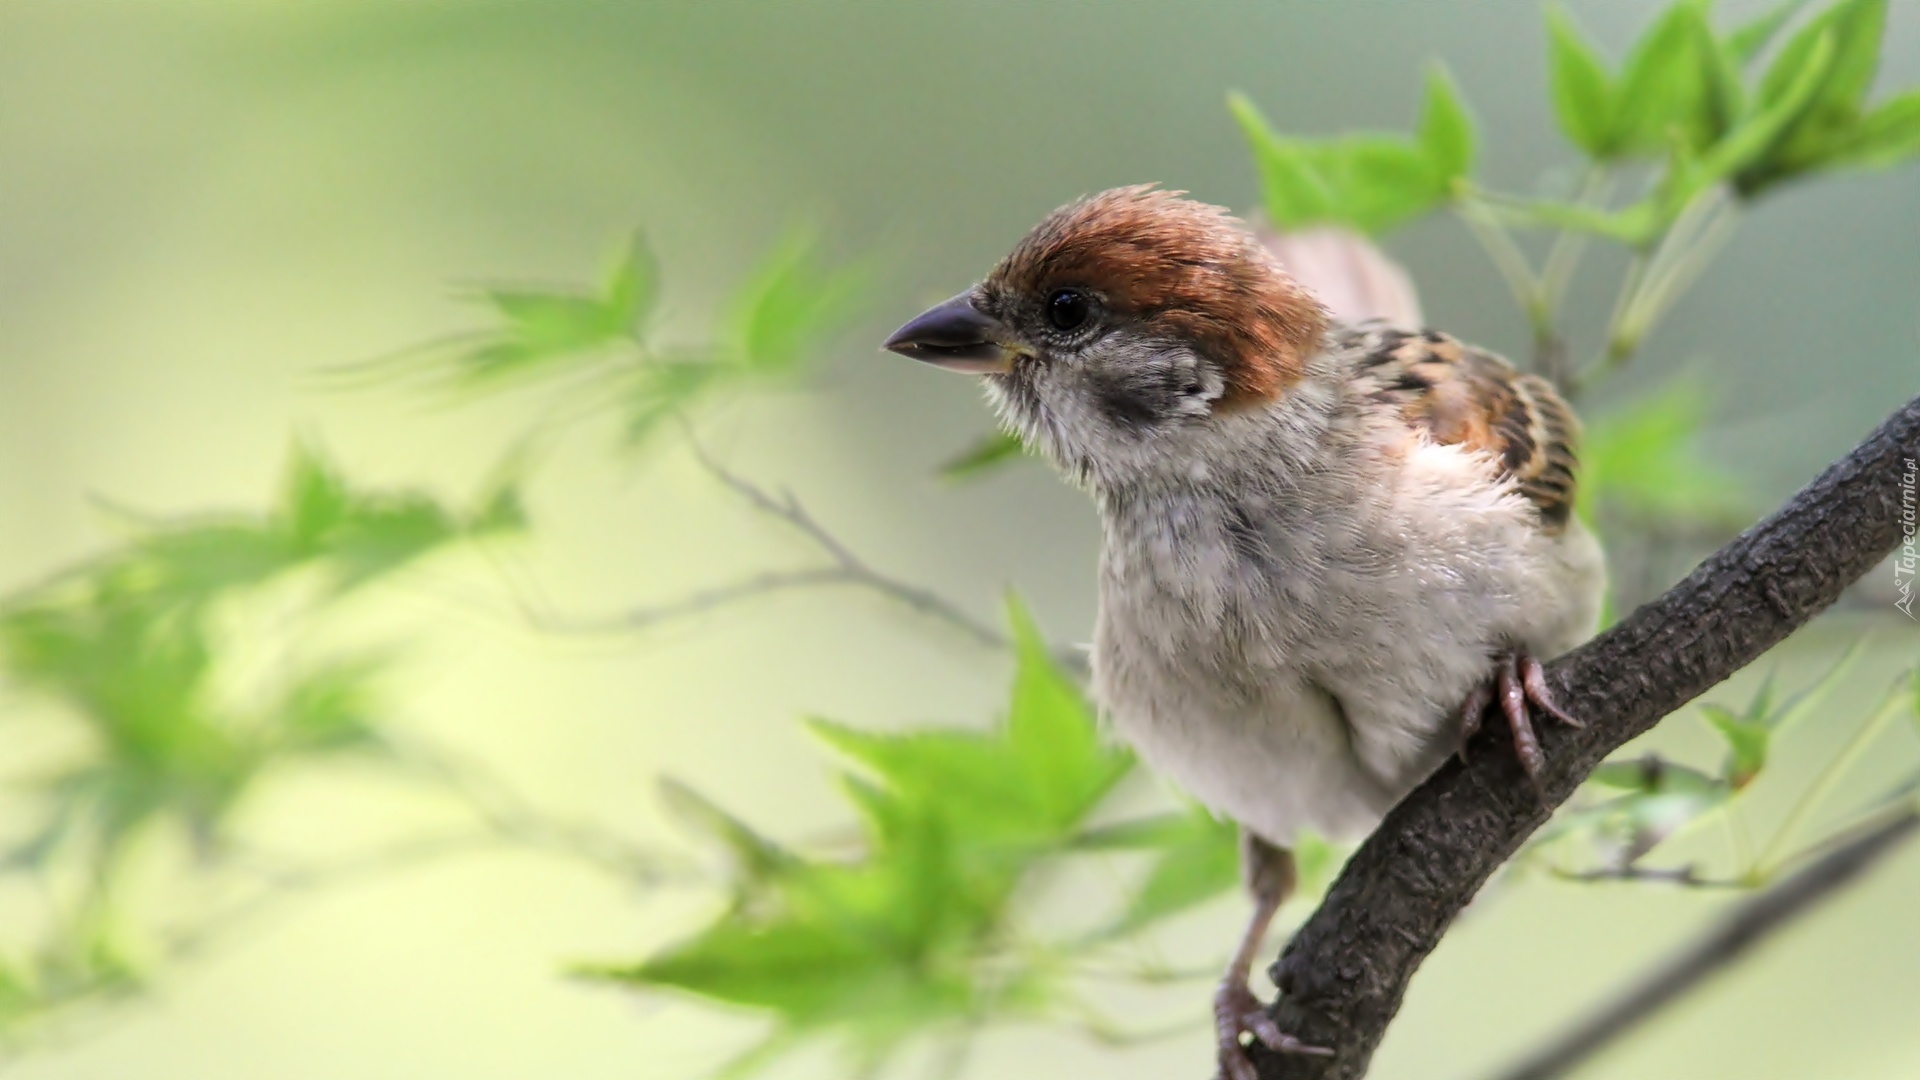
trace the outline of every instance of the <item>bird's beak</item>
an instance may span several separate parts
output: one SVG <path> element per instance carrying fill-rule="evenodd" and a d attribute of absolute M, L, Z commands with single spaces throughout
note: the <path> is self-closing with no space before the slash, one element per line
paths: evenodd
<path fill-rule="evenodd" d="M 999 322 L 979 312 L 964 293 L 921 314 L 904 325 L 884 343 L 884 348 L 904 356 L 925 361 L 950 370 L 971 374 L 1004 373 L 1010 370 L 1014 359 L 1020 350 L 1009 342 L 1012 336 Z"/>

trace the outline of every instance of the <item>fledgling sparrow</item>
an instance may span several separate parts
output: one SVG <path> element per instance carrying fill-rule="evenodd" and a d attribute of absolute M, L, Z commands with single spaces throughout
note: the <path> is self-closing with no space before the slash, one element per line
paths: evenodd
<path fill-rule="evenodd" d="M 1441 333 L 1376 323 L 1341 325 L 1227 212 L 1148 185 L 1113 189 L 1051 213 L 977 286 L 906 323 L 884 347 L 950 369 L 980 374 L 1003 422 L 1093 496 L 1103 525 L 1091 687 L 1106 717 L 1152 766 L 1242 829 L 1245 869 L 1256 910 L 1214 1001 L 1221 1071 L 1228 1080 L 1253 1080 L 1243 1034 L 1281 1051 L 1317 1052 L 1277 1027 L 1247 985 L 1254 954 L 1294 878 L 1289 847 L 1303 825 L 1337 838 L 1362 835 L 1467 737 L 1496 702 L 1530 776 L 1543 764 L 1532 713 L 1573 721 L 1553 704 L 1538 662 L 1578 644 L 1596 625 L 1605 571 L 1598 546 L 1573 515 L 1576 420 L 1549 384 Z"/>

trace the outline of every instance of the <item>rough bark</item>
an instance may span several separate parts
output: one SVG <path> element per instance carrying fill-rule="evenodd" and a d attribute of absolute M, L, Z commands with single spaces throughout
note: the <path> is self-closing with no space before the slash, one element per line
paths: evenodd
<path fill-rule="evenodd" d="M 1549 764 L 1541 777 L 1544 803 L 1491 729 L 1470 745 L 1470 764 L 1450 762 L 1401 803 L 1354 855 L 1319 907 L 1294 937 L 1273 969 L 1283 995 L 1273 1011 L 1284 1030 L 1337 1052 L 1331 1057 L 1257 1055 L 1261 1080 L 1349 1080 L 1362 1076 L 1399 1007 L 1413 972 L 1488 878 L 1610 752 L 1748 664 L 1820 612 L 1899 544 L 1902 462 L 1920 456 L 1920 404 L 1917 397 L 1770 517 L 1709 558 L 1671 590 L 1547 668 L 1559 702 L 1587 725 L 1579 730 L 1552 725 L 1541 733 Z"/>

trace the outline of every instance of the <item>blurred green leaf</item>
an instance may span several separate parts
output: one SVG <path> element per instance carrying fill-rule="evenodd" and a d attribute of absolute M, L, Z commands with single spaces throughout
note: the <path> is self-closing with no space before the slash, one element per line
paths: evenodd
<path fill-rule="evenodd" d="M 734 301 L 728 337 L 737 343 L 746 368 L 758 374 L 788 373 L 796 369 L 803 358 L 821 346 L 830 335 L 844 328 L 857 311 L 870 276 L 862 266 L 829 268 L 819 260 L 813 240 L 797 233 L 775 250 L 754 273 Z"/>
<path fill-rule="evenodd" d="M 1438 71 L 1430 79 L 1418 140 L 1400 135 L 1352 134 L 1326 140 L 1297 139 L 1276 133 L 1252 103 L 1242 95 L 1229 95 L 1229 106 L 1247 138 L 1261 176 L 1265 213 L 1279 229 L 1295 229 L 1322 222 L 1342 223 L 1368 235 L 1377 235 L 1440 206 L 1452 198 L 1454 184 L 1473 164 L 1472 124 L 1450 80 Z"/>
<path fill-rule="evenodd" d="M 1338 211 L 1334 220 L 1375 237 L 1442 204 L 1450 196 L 1450 187 L 1440 179 L 1423 149 L 1409 140 L 1396 136 L 1352 135 L 1317 148 L 1318 170 L 1336 196 Z"/>
<path fill-rule="evenodd" d="M 1158 851 L 1147 875 L 1108 934 L 1117 935 L 1130 933 L 1231 891 L 1240 879 L 1238 829 L 1232 822 L 1218 819 L 1203 808 L 1195 805 L 1181 818 L 1177 829 L 1167 830 L 1159 836 Z"/>
<path fill-rule="evenodd" d="M 1682 0 L 1666 9 L 1635 43 L 1623 63 L 1615 96 L 1611 145 L 1621 153 L 1657 154 L 1667 149 L 1671 132 L 1682 132 L 1687 145 L 1697 149 L 1711 144 L 1719 133 L 1711 127 L 1712 108 L 1707 75 L 1712 65 L 1712 57 L 1702 57 L 1699 45 L 1702 37 L 1712 40 L 1700 8 L 1690 0 Z"/>
<path fill-rule="evenodd" d="M 1319 174 L 1301 142 L 1277 134 L 1249 99 L 1235 92 L 1228 97 L 1229 107 L 1249 142 L 1262 183 L 1264 209 L 1275 227 L 1285 230 L 1297 229 L 1318 222 L 1336 219 L 1334 195 Z"/>
<path fill-rule="evenodd" d="M 658 785 L 663 802 L 680 821 L 719 843 L 735 862 L 737 888 L 746 893 L 754 893 L 777 876 L 798 866 L 799 858 L 688 786 L 670 778 L 662 778 Z"/>
<path fill-rule="evenodd" d="M 1763 695 L 1759 695 L 1749 710 L 1750 715 L 1761 718 L 1776 735 L 1797 726 L 1811 717 L 1817 709 L 1827 701 L 1831 693 L 1842 684 L 1863 653 L 1866 640 L 1864 636 L 1851 643 L 1823 674 L 1803 689 L 1775 706 Z"/>
<path fill-rule="evenodd" d="M 1677 381 L 1629 408 L 1605 414 L 1588 427 L 1580 448 L 1583 476 L 1578 498 L 1581 517 L 1592 523 L 1597 506 L 1610 504 L 1635 514 L 1661 519 L 1740 524 L 1750 512 L 1739 478 L 1700 459 L 1696 444 L 1708 413 L 1705 390 L 1693 382 Z"/>
<path fill-rule="evenodd" d="M 1553 3 L 1546 12 L 1549 41 L 1549 72 L 1551 96 L 1561 130 L 1578 147 L 1592 157 L 1603 160 L 1613 157 L 1616 151 L 1614 92 L 1606 67 L 1564 7 Z"/>
<path fill-rule="evenodd" d="M 626 375 L 620 401 L 622 436 L 628 445 L 637 445 L 651 435 L 659 425 L 707 396 L 709 392 L 739 378 L 742 369 L 713 360 L 691 360 L 648 359 L 633 367 Z"/>
<path fill-rule="evenodd" d="M 1426 102 L 1416 135 L 1435 177 L 1440 184 L 1447 185 L 1471 173 L 1476 151 L 1473 120 L 1452 77 L 1444 67 L 1435 65 L 1428 73 Z"/>
<path fill-rule="evenodd" d="M 1887 100 L 1845 131 L 1836 135 L 1823 151 L 1822 164 L 1828 166 L 1885 167 L 1920 155 L 1920 90 L 1913 90 Z"/>
<path fill-rule="evenodd" d="M 657 305 L 659 285 L 659 267 L 643 233 L 635 232 L 621 258 L 616 261 L 603 286 L 601 299 L 609 321 L 626 334 L 638 338 L 644 333 L 648 319 Z"/>
<path fill-rule="evenodd" d="M 1864 100 L 1877 68 L 1886 14 L 1885 0 L 1836 0 L 1793 35 L 1780 51 L 1761 80 L 1758 95 L 1762 106 L 1779 103 L 1797 95 L 1804 100 L 1763 159 L 1742 172 L 1737 185 L 1744 195 L 1753 196 L 1795 175 L 1846 160 L 1837 152 L 1859 128 L 1866 110 Z M 1802 88 L 1807 78 L 1815 79 L 1811 91 Z"/>
<path fill-rule="evenodd" d="M 1688 21 L 1693 51 L 1703 84 L 1702 107 L 1704 126 L 1717 139 L 1734 127 L 1746 111 L 1746 91 L 1738 56 L 1727 41 L 1716 35 L 1707 17 L 1708 7 L 1702 4 Z"/>
<path fill-rule="evenodd" d="M 457 541 L 510 525 L 508 488 L 498 487 L 479 517 L 457 514 L 422 494 L 358 489 L 314 444 L 296 443 L 272 509 L 263 514 L 143 520 L 123 546 L 0 603 L 0 672 L 16 688 L 55 705 L 89 735 L 85 751 L 37 789 L 42 821 L 9 861 L 38 863 L 67 851 L 105 875 L 149 824 L 171 823 L 204 849 L 215 841 L 231 810 L 267 768 L 294 757 L 376 746 L 377 682 L 391 657 L 373 653 L 278 665 L 243 694 L 234 692 L 231 655 L 256 631 L 247 603 L 290 580 L 319 585 L 305 619 L 347 590 Z"/>
<path fill-rule="evenodd" d="M 1807 0 L 1785 0 L 1765 12 L 1748 20 L 1727 34 L 1725 44 L 1730 54 L 1742 65 L 1752 63 L 1804 4 Z"/>
<path fill-rule="evenodd" d="M 1641 794 L 1713 795 L 1724 789 L 1719 780 L 1697 770 L 1653 756 L 1633 760 L 1612 760 L 1604 762 L 1590 775 L 1589 780 L 1599 786 Z"/>
<path fill-rule="evenodd" d="M 1844 110 L 1858 105 L 1870 86 L 1877 64 L 1885 22 L 1886 0 L 1836 0 L 1791 37 L 1759 82 L 1759 98 L 1763 103 L 1781 100 L 1809 66 L 1822 37 L 1831 36 L 1835 55 L 1813 103 L 1816 110 Z"/>
<path fill-rule="evenodd" d="M 1174 845 L 1191 835 L 1193 827 L 1189 807 L 1187 811 L 1163 813 L 1083 830 L 1071 839 L 1071 848 L 1080 851 L 1138 851 Z"/>
<path fill-rule="evenodd" d="M 1711 149 L 1700 165 L 1699 174 L 1691 186 L 1697 188 L 1749 171 L 1776 147 L 1789 127 L 1803 113 L 1825 74 L 1833 52 L 1830 38 L 1822 38 L 1817 42 L 1796 82 L 1777 100 L 1764 102 L 1735 127 L 1729 135 Z"/>
<path fill-rule="evenodd" d="M 334 658 L 292 676 L 279 704 L 266 723 L 277 751 L 301 753 L 372 747 L 377 743 L 377 722 L 381 711 L 378 682 L 392 666 L 393 656 L 386 652 Z"/>
<path fill-rule="evenodd" d="M 1588 779 L 1593 785 L 1626 793 L 1580 813 L 1567 815 L 1554 831 L 1542 835 L 1546 842 L 1584 834 L 1602 853 L 1607 864 L 1628 867 L 1692 821 L 1723 804 L 1732 791 L 1724 782 L 1691 768 L 1651 756 L 1637 761 L 1605 761 Z"/>
<path fill-rule="evenodd" d="M 878 1064 L 904 1039 L 932 1028 L 977 1022 L 984 1017 L 1033 1015 L 1046 1003 L 1055 964 L 1006 950 L 1005 925 L 1016 890 L 1033 870 L 1075 848 L 1087 816 L 1132 764 L 1130 756 L 1103 743 L 1079 688 L 1058 669 L 1023 609 L 1009 603 L 1017 663 L 1006 722 L 990 732 L 942 729 L 883 735 L 816 720 L 814 731 L 862 770 L 845 778 L 847 792 L 866 818 L 865 846 L 858 855 L 816 859 L 781 848 L 686 788 L 667 787 L 669 801 L 745 866 L 727 913 L 696 935 L 639 964 L 585 968 L 589 975 L 646 987 L 679 989 L 711 1000 L 772 1012 L 781 1039 L 838 1034 L 863 1062 Z"/>
<path fill-rule="evenodd" d="M 1018 437 L 1008 432 L 997 431 L 985 435 L 939 466 L 938 475 L 949 480 L 971 479 L 995 470 L 1020 458 L 1025 454 L 1025 447 Z"/>
<path fill-rule="evenodd" d="M 1022 604 L 1010 595 L 1008 605 L 1017 661 L 1013 695 L 1006 728 L 1008 742 L 1032 783 L 1037 802 L 1061 835 L 1077 824 L 1133 765 L 1132 756 L 1101 736 L 1093 709 L 1076 682 L 1058 667 L 1049 648 Z"/>
<path fill-rule="evenodd" d="M 1707 721 L 1729 744 L 1729 756 L 1723 770 L 1723 778 L 1735 792 L 1743 789 L 1759 774 L 1766 764 L 1772 730 L 1765 723 L 1751 719 L 1719 706 L 1703 703 L 1701 710 Z"/>
<path fill-rule="evenodd" d="M 504 319 L 513 343 L 524 347 L 527 359 L 551 358 L 607 342 L 622 335 L 626 328 L 616 320 L 616 314 L 598 297 L 565 293 L 486 288 L 481 294 Z"/>

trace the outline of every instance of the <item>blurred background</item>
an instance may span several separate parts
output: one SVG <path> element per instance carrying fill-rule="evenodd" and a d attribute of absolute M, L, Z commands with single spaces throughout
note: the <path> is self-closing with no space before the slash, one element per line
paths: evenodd
<path fill-rule="evenodd" d="M 742 477 L 793 493 L 861 557 L 995 625 L 1010 587 L 1056 641 L 1082 640 L 1091 626 L 1097 525 L 1086 499 L 1034 466 L 954 484 L 935 470 L 990 426 L 971 384 L 876 351 L 903 319 L 972 282 L 1041 214 L 1081 192 L 1153 180 L 1252 214 L 1260 181 L 1224 97 L 1238 89 L 1289 133 L 1407 128 L 1431 60 L 1443 58 L 1480 123 L 1482 179 L 1518 192 L 1571 187 L 1579 162 L 1553 129 L 1541 6 L 1531 0 L 1157 3 L 452 3 L 0 2 L 0 585 L 17 592 L 122 543 L 140 518 L 266 507 L 297 438 L 322 447 L 357 484 L 420 489 L 460 506 L 479 496 L 535 408 L 512 394 L 456 406 L 385 385 L 343 392 L 315 374 L 474 327 L 474 284 L 589 281 L 642 229 L 661 266 L 660 338 L 699 342 L 752 268 L 801 227 L 825 260 L 872 267 L 859 312 L 807 377 L 702 415 L 701 443 Z M 819 715 L 867 728 L 986 723 L 1005 702 L 1006 657 L 855 589 L 787 593 L 632 635 L 548 633 L 519 615 L 515 598 L 589 621 L 818 557 L 801 538 L 740 504 L 673 441 L 628 455 L 590 426 L 553 448 L 521 493 L 534 530 L 499 553 L 458 552 L 353 603 L 326 633 L 402 649 L 383 696 L 387 724 L 458 751 L 542 811 L 658 847 L 695 850 L 664 812 L 655 781 L 674 776 L 778 837 L 832 836 L 852 819 L 830 758 L 796 720 Z M 143 991 L 36 1023 L 0 1069 L 27 1080 L 123 1077 L 704 1077 L 765 1026 L 753 1015 L 566 977 L 574 962 L 630 962 L 697 929 L 721 902 L 713 890 L 639 888 L 536 845 L 503 845 L 427 856 L 296 893 L 143 977 Z M 1764 511 L 1920 388 L 1920 170 L 1840 174 L 1781 192 L 1757 208 L 1631 369 L 1587 400 L 1603 412 L 1684 371 L 1708 392 L 1699 452 Z M 1588 1070 L 1593 1077 L 1908 1077 L 1920 1075 L 1920 848 L 1905 854 Z M 1476 1077 L 1539 1040 L 1712 920 L 1728 898 L 1696 891 L 1527 879 L 1482 901 L 1419 974 L 1373 1071 L 1381 1078 Z M 238 803 L 234 826 L 264 849 L 323 861 L 436 827 L 460 811 L 348 759 L 288 770 Z M 1920 647 L 1915 627 L 1872 597 L 1815 625 L 1761 666 L 1802 682 L 1828 667 L 1835 646 L 1874 632 L 1853 672 L 1777 763 L 1780 797 L 1751 811 L 1771 821 Z M 1139 1026 L 1183 1023 L 1170 1038 L 1119 1048 L 1043 1023 L 990 1028 L 974 1043 L 968 1076 L 1199 1076 L 1206 1066 L 1205 981 L 1156 999 Z M 1390 235 L 1435 325 L 1517 357 L 1528 352 L 1527 325 L 1459 221 L 1436 214 Z M 14 688 L 0 714 L 0 776 L 22 788 L 70 748 L 39 702 Z M 54 885 L 19 871 L 0 879 L 0 956 L 29 951 Z M 1243 916 L 1238 898 L 1200 907 L 1166 938 L 1174 959 L 1212 964 Z M 1653 0 L 1582 0 L 1568 6 L 1612 57 L 1663 7 Z M 1888 90 L 1920 84 L 1920 6 L 1894 0 L 1878 80 Z M 1623 257 L 1598 251 L 1569 297 L 1565 325 L 1590 336 L 1605 320 Z M 186 920 L 226 908 L 172 893 L 158 852 L 138 855 L 125 895 Z M 1720 744 L 1698 721 L 1680 716 L 1650 737 L 1659 751 L 1709 766 Z M 1858 790 L 1914 768 L 1913 741 L 1870 756 Z M 774 1063 L 770 1076 L 845 1076 L 823 1047 Z M 32 801 L 0 799 L 0 833 L 27 831 Z M 1745 702 L 1757 671 L 1712 697 Z M 1728 20 L 1766 7 L 1727 0 Z"/>

